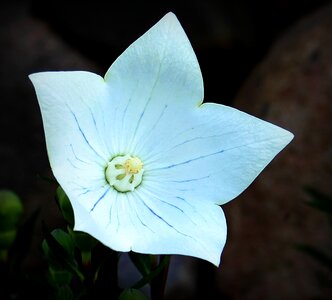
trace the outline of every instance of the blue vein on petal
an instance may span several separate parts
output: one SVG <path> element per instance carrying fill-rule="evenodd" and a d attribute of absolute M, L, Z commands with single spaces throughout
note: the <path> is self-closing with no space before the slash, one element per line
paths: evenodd
<path fill-rule="evenodd" d="M 81 195 L 79 196 L 84 195 L 88 193 L 92 191 L 86 188 L 85 191 L 78 195 Z"/>
<path fill-rule="evenodd" d="M 196 129 L 195 127 L 191 127 L 186 129 L 181 132 L 176 132 L 174 135 L 170 136 L 167 135 L 165 139 L 160 139 L 154 144 L 155 148 L 158 148 L 160 144 L 164 143 L 166 139 L 167 143 L 168 141 L 172 141 L 174 138 L 178 138 L 182 136 L 184 134 Z M 169 149 L 162 151 L 163 152 L 169 151 L 173 149 L 182 144 L 186 143 L 188 141 L 186 141 Z M 204 123 L 200 124 L 203 126 L 205 126 L 205 125 L 209 123 L 207 122 L 206 124 Z M 152 157 L 154 157 L 159 154 L 159 152 L 155 154 Z M 215 137 L 213 136 L 209 136 L 206 138 Z M 203 140 L 206 137 L 202 137 Z M 194 139 L 200 139 L 198 138 L 200 137 L 196 138 Z M 150 154 L 150 158 L 151 160 L 151 155 Z M 221 134 L 220 136 L 222 136 Z"/>
<path fill-rule="evenodd" d="M 167 143 L 172 140 L 176 137 L 180 137 L 183 134 L 195 129 L 195 127 L 190 127 L 190 128 L 183 131 L 175 134 L 173 135 L 165 135 L 165 137 L 164 139 L 160 138 L 156 141 L 155 140 L 154 147 L 155 149 L 159 149 L 162 144 L 166 141 L 167 141 Z M 149 162 L 154 161 L 156 156 L 160 155 L 160 153 L 164 153 L 165 151 L 160 152 L 159 150 L 158 152 L 156 152 L 152 155 L 151 153 L 149 156 Z M 154 160 L 151 159 L 154 158 Z"/>
<path fill-rule="evenodd" d="M 172 180 L 166 182 L 179 183 L 183 183 L 197 181 L 204 179 L 210 178 L 210 175 L 208 175 L 203 177 L 197 178 L 195 178 L 183 180 Z"/>
<path fill-rule="evenodd" d="M 139 148 L 134 151 L 140 152 L 142 147 L 146 144 L 146 142 L 150 137 L 152 133 L 155 129 L 163 117 L 165 112 L 168 107 L 168 105 L 166 104 L 160 114 L 156 121 L 149 131 L 148 135 L 146 135 L 144 140 L 142 139 L 140 139 L 141 145 L 143 145 Z"/>
<path fill-rule="evenodd" d="M 136 90 L 138 85 L 139 85 L 139 79 L 138 81 L 137 79 L 136 84 L 132 91 L 124 109 L 122 115 L 122 122 L 121 131 L 122 133 L 124 129 L 124 125 L 126 118 L 128 109 L 130 104 L 131 104 L 133 96 Z"/>
<path fill-rule="evenodd" d="M 146 208 L 155 216 L 169 226 L 169 227 L 174 228 L 174 227 L 165 220 L 151 209 L 142 199 L 141 201 Z"/>
<path fill-rule="evenodd" d="M 179 211 L 183 214 L 195 225 L 197 224 L 185 213 L 185 211 L 174 204 L 168 202 L 153 194 L 149 189 L 145 188 L 146 189 L 145 193 L 147 193 L 151 195 L 151 198 L 154 198 L 167 205 Z M 195 210 L 193 206 L 187 202 L 184 198 L 176 197 L 176 199 L 178 199 L 182 200 L 192 208 Z"/>
<path fill-rule="evenodd" d="M 116 193 L 116 199 L 115 197 L 116 201 L 116 211 L 117 221 L 117 225 L 116 232 L 118 232 L 120 226 L 119 211 L 119 205 L 117 205 L 119 194 L 120 193 Z"/>
<path fill-rule="evenodd" d="M 114 212 L 115 208 L 117 211 L 117 204 L 118 194 L 120 193 L 115 193 L 115 195 L 113 201 L 112 200 L 111 206 L 109 212 L 109 221 L 107 225 L 107 227 L 113 224 L 111 224 L 113 221 L 113 216 L 115 219 L 115 216 L 117 217 L 117 227 L 116 231 L 118 231 L 119 225 L 118 213 L 116 213 L 116 215 L 115 214 L 115 210 Z M 114 209 L 114 205 L 116 205 L 116 206 Z"/>
<path fill-rule="evenodd" d="M 193 209 L 193 211 L 199 215 L 205 223 L 207 223 L 206 219 L 200 212 L 196 210 L 195 206 L 190 203 L 186 199 L 182 197 L 176 196 L 175 198 L 185 202 L 185 203 Z"/>
<path fill-rule="evenodd" d="M 117 220 L 117 227 L 116 231 L 118 232 L 119 225 L 119 221 L 117 209 L 117 204 L 118 194 L 120 193 L 116 193 L 114 199 L 114 201 L 112 201 L 111 206 L 109 213 L 110 217 L 110 220 L 107 226 L 111 225 L 111 223 L 113 219 L 113 218 L 112 214 L 114 213 L 114 217 L 116 216 Z M 116 208 L 115 207 L 114 209 L 114 205 L 116 205 Z M 116 212 L 114 210 L 116 209 Z M 115 214 L 116 213 L 116 215 Z"/>
<path fill-rule="evenodd" d="M 145 187 L 145 191 L 144 192 L 145 194 L 149 194 L 150 195 L 146 195 L 150 198 L 154 198 L 165 204 L 178 210 L 183 213 L 185 212 L 180 208 L 175 205 L 170 203 L 166 201 L 161 199 L 161 198 L 157 196 L 153 193 L 151 191 L 148 187 Z"/>
<path fill-rule="evenodd" d="M 132 94 L 129 98 L 129 100 L 128 100 L 124 110 L 123 111 L 122 116 L 123 114 L 122 123 L 122 133 L 123 131 L 124 125 L 126 118 L 127 113 L 130 103 L 131 105 L 132 98 Z"/>
<path fill-rule="evenodd" d="M 196 211 L 195 207 L 184 198 L 182 197 L 176 196 L 175 198 L 180 200 L 183 201 L 188 205 L 196 212 Z"/>
<path fill-rule="evenodd" d="M 74 164 L 68 157 L 67 160 L 73 168 L 78 169 L 80 168 Z"/>
<path fill-rule="evenodd" d="M 112 188 L 108 188 L 96 202 L 91 209 L 90 212 L 92 212 L 100 201 L 103 199 L 110 190 Z"/>
<path fill-rule="evenodd" d="M 226 134 L 218 134 L 218 135 L 202 136 L 189 139 L 174 146 L 168 150 L 166 151 L 174 150 L 176 148 L 188 143 L 198 140 L 202 140 L 211 138 L 215 138 L 224 136 Z"/>
<path fill-rule="evenodd" d="M 73 146 L 74 145 L 70 144 L 70 147 L 75 158 L 77 160 L 86 164 L 87 164 L 89 163 L 79 158 L 78 157 L 75 152 L 73 148 Z"/>
<path fill-rule="evenodd" d="M 151 88 L 150 96 L 149 97 L 146 102 L 144 107 L 141 113 L 134 132 L 134 137 L 133 135 L 132 140 L 131 144 L 132 144 L 134 140 L 139 127 L 146 110 L 152 99 L 153 94 L 157 85 L 159 80 L 162 67 L 163 63 L 165 59 L 165 55 L 166 49 L 168 45 L 168 39 L 166 39 L 166 44 L 164 44 L 163 53 L 162 51 L 161 59 L 159 64 L 158 69 L 156 76 L 156 78 Z M 169 33 L 168 31 L 167 35 L 167 37 Z"/>
<path fill-rule="evenodd" d="M 152 88 L 151 94 L 146 103 L 143 110 L 140 115 L 139 119 L 136 125 L 136 126 L 132 139 L 132 144 L 134 140 L 136 135 L 141 122 L 147 108 L 147 107 L 151 100 L 153 91 L 157 82 L 158 77 Z M 158 76 L 159 78 L 159 73 Z"/>
<path fill-rule="evenodd" d="M 69 110 L 73 116 L 80 132 L 84 139 L 87 144 L 90 148 L 96 155 L 104 160 L 105 160 L 91 145 L 88 140 L 79 124 L 78 120 L 76 116 L 72 110 L 68 107 Z"/>
<path fill-rule="evenodd" d="M 179 207 L 164 200 L 163 200 L 155 195 L 152 195 L 154 194 L 150 191 L 146 189 L 147 193 L 148 191 L 149 193 L 152 197 L 150 198 L 154 198 L 153 197 L 163 203 L 171 207 L 175 208 L 175 209 L 180 211 L 180 212 L 184 213 L 184 211 L 180 208 Z"/>
<path fill-rule="evenodd" d="M 134 208 L 134 209 L 136 216 L 142 225 L 148 229 L 152 232 L 155 233 L 152 229 L 143 222 L 139 216 L 137 211 L 136 204 Z M 137 199 L 137 197 L 134 193 L 133 196 L 135 196 Z"/>
<path fill-rule="evenodd" d="M 103 145 L 106 149 L 108 148 L 106 144 L 104 139 L 102 139 L 100 134 L 100 130 L 98 130 L 97 123 L 92 110 L 90 106 L 89 108 L 88 104 L 87 106 L 90 112 L 91 116 L 92 119 L 95 127 L 95 129 L 98 134 L 99 139 L 103 144 Z"/>
<path fill-rule="evenodd" d="M 148 206 L 143 200 L 139 198 L 145 207 L 155 216 L 167 225 L 178 233 L 187 237 L 191 238 L 195 240 L 192 236 L 185 234 L 176 229 L 175 227 L 170 224 L 164 219 Z"/>
<path fill-rule="evenodd" d="M 131 211 L 132 211 L 131 209 L 129 213 L 128 211 L 128 214 L 125 215 L 127 215 L 130 222 L 133 228 L 134 228 L 136 227 L 133 221 L 133 219 L 131 215 Z M 126 203 L 129 204 L 130 207 L 129 200 L 129 198 L 127 193 L 124 194 L 126 198 Z M 132 249 L 132 246 L 131 247 Z"/>
<path fill-rule="evenodd" d="M 221 150 L 219 151 L 205 155 L 200 156 L 196 158 L 191 159 L 183 162 L 178 163 L 163 167 L 159 168 L 152 169 L 155 170 L 159 170 L 168 169 L 181 165 L 187 164 L 194 161 L 202 159 L 215 155 L 219 154 L 224 152 L 224 150 Z"/>
<path fill-rule="evenodd" d="M 174 208 L 179 211 L 183 214 L 195 225 L 197 225 L 185 212 L 184 210 L 175 205 L 163 200 L 158 197 L 155 196 L 155 198 L 159 200 L 161 202 L 169 206 Z M 176 197 L 177 198 L 183 200 L 190 206 L 193 208 L 194 207 L 190 205 L 185 199 Z"/>

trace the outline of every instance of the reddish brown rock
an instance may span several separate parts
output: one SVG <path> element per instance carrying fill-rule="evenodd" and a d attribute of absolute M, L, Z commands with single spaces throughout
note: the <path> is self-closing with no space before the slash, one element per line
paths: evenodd
<path fill-rule="evenodd" d="M 320 265 L 296 249 L 296 245 L 302 243 L 314 245 L 327 251 L 331 241 L 329 233 L 330 228 L 325 215 L 305 204 L 310 199 L 303 187 L 310 186 L 328 195 L 332 196 L 332 78 L 332 5 L 302 20 L 282 36 L 275 44 L 268 55 L 254 71 L 238 95 L 234 106 L 244 111 L 288 129 L 295 134 L 295 139 L 265 170 L 248 190 L 236 200 L 224 206 L 229 225 L 229 237 L 223 257 L 223 264 L 218 271 L 219 289 L 229 295 L 230 299 L 252 300 L 263 299 L 302 299 L 312 299 L 317 296 L 332 298 L 331 290 L 324 289 L 316 274 L 322 270 Z"/>

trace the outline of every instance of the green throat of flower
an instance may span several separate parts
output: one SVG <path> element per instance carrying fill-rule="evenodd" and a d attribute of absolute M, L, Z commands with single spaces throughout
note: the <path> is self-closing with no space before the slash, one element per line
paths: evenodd
<path fill-rule="evenodd" d="M 141 160 L 137 157 L 128 155 L 122 156 L 117 156 L 112 159 L 108 164 L 106 168 L 105 174 L 107 182 L 119 192 L 125 192 L 134 191 L 135 188 L 141 184 L 144 171 L 143 164 Z"/>

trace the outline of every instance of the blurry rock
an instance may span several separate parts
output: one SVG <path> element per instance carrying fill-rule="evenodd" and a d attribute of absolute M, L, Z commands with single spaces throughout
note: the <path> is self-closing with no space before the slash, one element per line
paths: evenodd
<path fill-rule="evenodd" d="M 236 200 L 225 206 L 229 227 L 229 238 L 223 257 L 223 262 L 218 275 L 220 290 L 227 293 L 230 299 L 270 299 L 290 299 L 294 300 L 312 299 L 320 296 L 330 300 L 332 296 L 323 287 L 317 276 L 321 267 L 311 259 L 296 249 L 296 245 L 304 243 L 314 245 L 328 252 L 331 244 L 328 220 L 325 215 L 305 204 L 310 198 L 304 189 L 308 185 L 327 195 L 332 195 L 332 36 L 332 6 L 330 5 L 304 19 L 294 26 L 277 41 L 266 58 L 254 71 L 238 95 L 234 106 L 249 113 L 288 129 L 295 134 L 295 138 L 287 148 L 272 162 L 247 191 Z"/>

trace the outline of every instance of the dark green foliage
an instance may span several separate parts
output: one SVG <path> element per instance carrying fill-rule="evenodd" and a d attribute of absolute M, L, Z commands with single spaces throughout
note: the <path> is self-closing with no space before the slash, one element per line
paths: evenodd
<path fill-rule="evenodd" d="M 129 257 L 143 277 L 132 286 L 121 289 L 118 285 L 118 262 L 119 254 L 105 246 L 87 233 L 73 230 L 74 222 L 74 214 L 70 201 L 60 185 L 56 191 L 56 201 L 66 223 L 65 228 L 49 228 L 46 222 L 42 220 L 42 233 L 44 238 L 40 247 L 43 254 L 42 258 L 45 263 L 45 268 L 36 275 L 27 274 L 22 268 L 22 263 L 28 254 L 34 233 L 39 212 L 38 210 L 23 222 L 19 223 L 23 210 L 19 198 L 13 193 L 6 191 L 2 208 L 0 206 L 0 214 L 4 220 L 10 220 L 3 223 L 3 231 L 0 230 L 0 249 L 4 254 L 1 258 L 0 279 L 5 288 L 0 289 L 0 299 L 25 299 L 29 297 L 56 300 L 87 300 L 91 299 L 140 300 L 149 299 L 139 289 L 149 284 L 155 286 L 151 291 L 156 291 L 156 286 L 159 292 L 152 292 L 157 298 L 152 295 L 152 299 L 161 299 L 165 285 L 165 281 L 170 257 L 162 255 L 158 261 L 158 256 L 141 254 L 130 252 Z"/>

